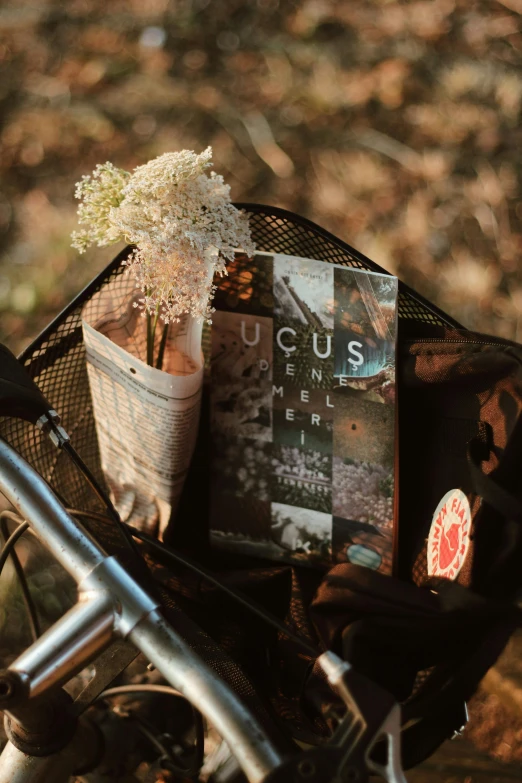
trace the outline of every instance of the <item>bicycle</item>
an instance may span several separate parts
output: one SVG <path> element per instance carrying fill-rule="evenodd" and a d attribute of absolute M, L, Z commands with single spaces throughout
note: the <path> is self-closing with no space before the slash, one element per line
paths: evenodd
<path fill-rule="evenodd" d="M 156 741 L 164 762 L 178 778 L 197 779 L 202 761 L 202 714 L 228 745 L 248 780 L 253 783 L 287 781 L 360 783 L 376 773 L 391 783 L 406 783 L 402 767 L 417 763 L 466 720 L 460 689 L 452 693 L 450 720 L 433 727 L 421 712 L 401 711 L 396 698 L 331 651 L 319 651 L 304 622 L 296 621 L 297 631 L 239 589 L 224 582 L 185 554 L 199 533 L 195 523 L 183 540 L 183 551 L 160 542 L 121 523 L 103 486 L 90 407 L 79 321 L 81 306 L 108 280 L 121 273 L 125 250 L 40 336 L 18 361 L 3 349 L 0 377 L 0 415 L 7 416 L 0 428 L 0 489 L 16 510 L 18 527 L 9 537 L 0 558 L 1 568 L 21 535 L 30 529 L 78 584 L 78 602 L 0 674 L 0 708 L 5 711 L 8 742 L 0 758 L 0 782 L 35 783 L 46 780 L 61 782 L 95 769 L 101 753 L 100 732 L 86 719 L 86 711 L 101 697 L 149 690 L 144 685 L 107 687 L 141 653 L 167 682 L 159 691 L 189 701 L 194 719 L 195 751 L 177 756 Z M 240 618 L 252 613 L 272 629 L 267 652 L 285 639 L 299 669 L 321 671 L 329 693 L 311 718 L 292 695 L 278 694 L 280 711 L 276 717 L 262 698 L 262 684 L 252 684 L 252 668 L 246 677 L 230 653 L 238 639 L 226 639 L 228 629 L 218 628 L 215 635 L 224 637 L 229 651 L 215 642 L 207 627 L 213 623 L 194 599 L 203 588 L 191 586 L 190 573 L 242 607 Z M 249 212 L 257 247 L 376 270 L 374 264 L 312 223 L 273 208 L 239 204 Z M 458 324 L 406 287 L 400 286 L 399 316 L 427 323 Z M 188 519 L 198 519 L 198 484 L 202 467 L 195 461 L 179 512 Z M 92 680 L 73 697 L 62 687 L 93 661 L 96 672 Z M 187 583 L 172 585 L 172 567 L 180 568 Z M 401 730 L 410 748 L 401 761 Z M 183 611 L 184 589 L 195 616 Z M 243 647 L 258 663 L 258 653 L 242 640 Z M 206 630 L 197 625 L 198 615 L 205 618 Z M 286 726 L 281 716 L 287 710 Z"/>

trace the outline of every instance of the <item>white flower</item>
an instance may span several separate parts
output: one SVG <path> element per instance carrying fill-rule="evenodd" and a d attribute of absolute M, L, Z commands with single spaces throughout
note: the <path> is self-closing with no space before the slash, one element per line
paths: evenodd
<path fill-rule="evenodd" d="M 123 198 L 123 187 L 130 176 L 127 172 L 108 163 L 97 165 L 92 175 L 86 175 L 77 183 L 74 196 L 82 201 L 78 209 L 78 216 L 80 225 L 88 225 L 91 227 L 72 234 L 72 245 L 82 254 L 88 246 L 92 244 L 103 246 L 117 242 L 120 238 L 120 234 L 117 228 L 112 224 L 112 210 L 119 205 Z"/>
<path fill-rule="evenodd" d="M 138 304 L 145 313 L 158 314 L 166 322 L 177 320 L 186 313 L 199 318 L 210 318 L 212 311 L 209 303 L 215 290 L 212 281 L 213 273 L 226 274 L 225 261 L 233 259 L 235 248 L 241 248 L 250 256 L 255 249 L 251 239 L 247 216 L 235 208 L 230 201 L 230 189 L 221 176 L 212 172 L 209 177 L 204 171 L 211 165 L 212 150 L 209 146 L 200 156 L 189 150 L 165 154 L 135 169 L 131 175 L 108 164 L 98 167 L 92 177 L 85 177 L 78 185 L 76 195 L 83 201 L 78 210 L 81 224 L 90 223 L 93 228 L 81 232 L 74 237 L 76 247 L 82 251 L 89 243 L 106 244 L 123 239 L 137 247 L 126 262 L 144 295 Z"/>

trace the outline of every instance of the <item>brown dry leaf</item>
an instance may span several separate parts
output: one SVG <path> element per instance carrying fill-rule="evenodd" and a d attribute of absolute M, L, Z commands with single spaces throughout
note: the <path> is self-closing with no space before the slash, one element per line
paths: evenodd
<path fill-rule="evenodd" d="M 179 111 L 188 103 L 188 92 L 187 85 L 180 80 L 164 75 L 142 73 L 131 75 L 116 86 L 107 89 L 100 95 L 99 102 L 101 106 L 115 116 L 130 118 L 141 112 L 155 112 L 172 109 Z"/>

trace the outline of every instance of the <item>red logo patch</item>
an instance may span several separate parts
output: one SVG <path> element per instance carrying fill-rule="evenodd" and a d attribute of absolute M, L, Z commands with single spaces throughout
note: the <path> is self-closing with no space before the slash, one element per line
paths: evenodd
<path fill-rule="evenodd" d="M 434 514 L 428 540 L 427 555 L 428 575 L 440 576 L 450 579 L 455 579 L 462 567 L 467 555 L 469 547 L 471 523 L 471 512 L 467 497 L 461 490 L 455 489 L 447 493 L 440 502 Z"/>

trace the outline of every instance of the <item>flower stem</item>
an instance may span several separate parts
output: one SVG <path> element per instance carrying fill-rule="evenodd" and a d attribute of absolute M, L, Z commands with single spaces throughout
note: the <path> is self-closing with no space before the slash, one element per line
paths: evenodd
<path fill-rule="evenodd" d="M 169 324 L 165 323 L 164 325 L 157 357 L 156 368 L 160 370 L 162 369 L 163 362 L 166 343 L 167 341 L 168 330 Z"/>
<path fill-rule="evenodd" d="M 150 313 L 147 313 L 146 317 L 147 321 L 147 363 L 149 366 L 153 366 L 153 358 L 154 338 L 154 334 L 152 324 L 152 317 Z"/>
<path fill-rule="evenodd" d="M 156 318 L 149 313 L 147 313 L 147 363 L 150 367 L 154 367 L 154 335 L 156 331 Z"/>
<path fill-rule="evenodd" d="M 147 365 L 154 367 L 154 357 L 155 337 L 160 311 L 160 306 L 158 305 L 154 314 L 147 312 Z"/>

